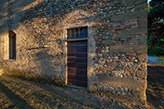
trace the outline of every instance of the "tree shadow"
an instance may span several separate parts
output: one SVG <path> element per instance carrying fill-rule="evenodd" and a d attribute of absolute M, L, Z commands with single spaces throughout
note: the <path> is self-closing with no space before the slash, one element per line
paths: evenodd
<path fill-rule="evenodd" d="M 87 93 L 87 90 L 83 90 L 83 91 L 80 89 L 67 87 L 55 86 L 43 84 L 37 84 L 36 83 L 37 87 L 39 87 L 46 91 L 51 93 L 52 95 L 53 96 L 54 96 L 61 99 L 66 99 L 66 100 L 74 102 L 79 104 L 82 105 L 92 108 L 102 108 L 104 107 L 109 108 L 113 108 L 113 107 L 122 109 L 127 108 L 129 108 L 125 105 L 122 106 L 118 105 L 118 102 L 113 102 L 113 99 L 107 98 L 105 98 L 101 96 L 96 96 L 89 93 Z"/>
<path fill-rule="evenodd" d="M 3 84 L 0 82 L 1 92 L 2 90 L 3 94 L 5 94 L 14 104 L 9 106 L 9 108 L 14 108 L 15 106 L 18 107 L 26 107 L 26 109 L 33 109 L 33 107 L 28 104 L 27 101 L 23 100 L 25 99 L 20 98 L 20 96 L 19 96 L 13 92 L 9 89 L 7 88 L 9 87 L 7 87 Z"/>

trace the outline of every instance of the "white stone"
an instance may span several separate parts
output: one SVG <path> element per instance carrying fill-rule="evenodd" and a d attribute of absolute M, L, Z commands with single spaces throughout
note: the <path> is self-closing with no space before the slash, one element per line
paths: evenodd
<path fill-rule="evenodd" d="M 104 50 L 101 50 L 102 53 L 104 53 Z"/>
<path fill-rule="evenodd" d="M 127 62 L 129 62 L 129 59 L 126 59 Z"/>
<path fill-rule="evenodd" d="M 102 73 L 102 71 L 99 71 L 99 73 Z"/>
<path fill-rule="evenodd" d="M 100 61 L 99 59 L 98 63 L 102 63 L 101 59 Z"/>
<path fill-rule="evenodd" d="M 119 74 L 119 78 L 122 78 L 124 76 L 121 74 Z"/>
<path fill-rule="evenodd" d="M 128 91 L 128 88 L 124 88 L 125 91 Z"/>
<path fill-rule="evenodd" d="M 135 57 L 132 57 L 132 59 L 135 59 Z"/>
<path fill-rule="evenodd" d="M 98 56 L 102 57 L 102 54 L 98 54 Z"/>
<path fill-rule="evenodd" d="M 108 51 L 110 50 L 106 50 L 106 53 L 110 52 Z"/>
<path fill-rule="evenodd" d="M 126 95 L 126 93 L 124 92 L 122 92 L 121 95 Z"/>
<path fill-rule="evenodd" d="M 100 58 L 101 61 L 105 60 L 103 59 L 105 58 Z"/>
<path fill-rule="evenodd" d="M 136 78 L 138 77 L 133 77 L 134 80 L 138 79 Z"/>
<path fill-rule="evenodd" d="M 118 57 L 117 56 L 114 57 L 117 61 Z"/>
<path fill-rule="evenodd" d="M 122 54 L 122 56 L 125 56 L 125 54 Z"/>
<path fill-rule="evenodd" d="M 134 8 L 129 11 L 133 12 L 135 11 L 135 8 Z"/>
<path fill-rule="evenodd" d="M 95 63 L 94 65 L 97 67 L 99 65 Z"/>
<path fill-rule="evenodd" d="M 107 67 L 107 65 L 104 65 L 104 67 Z"/>

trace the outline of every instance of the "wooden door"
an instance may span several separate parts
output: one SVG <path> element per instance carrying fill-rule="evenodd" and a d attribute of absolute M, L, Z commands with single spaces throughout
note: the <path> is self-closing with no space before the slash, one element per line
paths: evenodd
<path fill-rule="evenodd" d="M 84 87 L 87 87 L 87 41 L 78 41 L 76 42 L 72 41 L 70 42 L 71 41 L 67 42 L 67 62 L 68 78 L 68 85 L 72 85 Z"/>

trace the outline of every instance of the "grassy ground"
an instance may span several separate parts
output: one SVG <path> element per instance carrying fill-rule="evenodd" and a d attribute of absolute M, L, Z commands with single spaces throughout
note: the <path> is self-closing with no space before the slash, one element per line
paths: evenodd
<path fill-rule="evenodd" d="M 11 77 L 3 76 L 1 76 L 0 79 L 0 88 L 1 86 L 0 93 L 0 105 L 2 109 L 10 108 L 17 109 L 34 109 L 32 108 L 41 109 L 55 109 L 59 108 L 64 109 L 69 109 L 81 107 L 84 108 L 92 108 L 95 106 L 86 105 L 79 102 L 78 101 L 70 100 L 69 99 L 62 96 L 57 93 L 56 94 L 54 89 L 54 93 L 48 89 L 50 87 L 47 87 L 47 89 L 44 89 L 46 85 L 46 84 L 41 87 L 40 88 L 41 84 L 27 81 L 24 81 L 19 79 L 15 79 Z M 59 89 L 61 88 L 52 86 L 52 89 L 50 90 L 53 90 L 53 88 L 59 88 L 58 91 L 60 91 Z"/>
<path fill-rule="evenodd" d="M 85 90 L 81 89 L 75 89 L 67 87 L 57 86 L 43 83 L 39 83 L 20 79 L 16 79 L 14 78 L 3 75 L 1 76 L 0 77 L 0 109 L 51 109 L 131 109 L 131 108 L 135 109 L 139 109 L 146 108 L 146 107 L 127 101 L 118 100 L 114 99 L 111 99 L 102 95 L 89 93 Z"/>
<path fill-rule="evenodd" d="M 18 79 L 16 75 L 14 76 L 15 78 L 4 75 L 3 75 L 1 76 L 0 77 L 0 109 L 9 109 L 7 108 L 16 109 L 78 109 L 76 108 L 83 109 L 88 109 L 92 108 L 95 109 L 95 108 L 99 109 L 103 108 L 104 109 L 140 109 L 147 108 L 136 104 L 131 102 L 112 99 L 99 95 L 89 93 L 85 90 L 76 89 L 60 86 L 51 85 L 54 83 L 49 83 L 49 81 L 44 82 L 44 78 L 39 77 L 39 81 L 35 82 L 32 82 L 32 80 L 28 81 L 26 76 L 24 74 L 23 79 L 27 79 L 26 80 Z M 149 64 L 148 67 L 148 82 L 147 97 L 148 103 L 149 105 L 146 107 L 152 109 L 156 108 L 161 109 L 163 109 L 164 105 L 164 66 L 158 66 L 153 64 Z M 19 74 L 19 78 L 21 78 L 20 76 Z M 40 83 L 37 82 L 42 82 Z"/>

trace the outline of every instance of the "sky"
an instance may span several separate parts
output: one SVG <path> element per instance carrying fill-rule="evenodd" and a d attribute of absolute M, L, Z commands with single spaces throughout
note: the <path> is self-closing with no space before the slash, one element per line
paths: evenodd
<path fill-rule="evenodd" d="M 148 0 L 149 3 L 151 0 Z"/>

